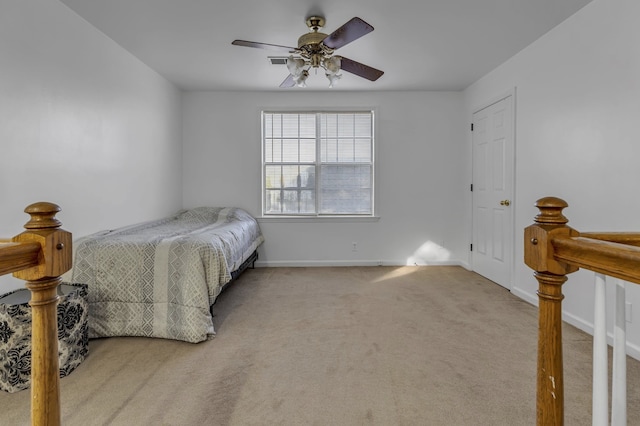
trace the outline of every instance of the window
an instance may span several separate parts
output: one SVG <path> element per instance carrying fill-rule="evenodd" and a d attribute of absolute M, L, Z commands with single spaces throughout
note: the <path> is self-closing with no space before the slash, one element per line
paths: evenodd
<path fill-rule="evenodd" d="M 301 216 L 346 215 L 369 216 L 373 215 L 374 150 L 373 111 L 353 112 L 262 112 L 263 136 L 263 186 L 263 215 Z"/>

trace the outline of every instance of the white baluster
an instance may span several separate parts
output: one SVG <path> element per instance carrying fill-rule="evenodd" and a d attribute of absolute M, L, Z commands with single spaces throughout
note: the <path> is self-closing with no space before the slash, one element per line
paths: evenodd
<path fill-rule="evenodd" d="M 595 273 L 595 280 L 594 324 L 593 343 L 593 377 L 592 400 L 592 411 L 593 409 L 592 422 L 592 426 L 608 426 L 608 350 L 606 330 L 606 303 L 605 286 L 606 278 L 603 274 Z"/>
<path fill-rule="evenodd" d="M 614 332 L 613 355 L 612 388 L 612 401 L 611 426 L 623 426 L 627 424 L 627 411 L 626 402 L 627 398 L 626 375 L 626 316 L 625 307 L 626 303 L 625 284 L 623 280 L 616 280 L 616 293 L 615 316 Z"/>

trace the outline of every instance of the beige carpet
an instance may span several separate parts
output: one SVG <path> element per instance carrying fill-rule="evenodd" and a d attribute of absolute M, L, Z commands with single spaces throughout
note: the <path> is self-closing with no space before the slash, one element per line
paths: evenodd
<path fill-rule="evenodd" d="M 517 425 L 535 425 L 535 398 L 537 310 L 490 281 L 458 267 L 356 267 L 352 268 L 262 268 L 248 271 L 220 297 L 215 307 L 217 338 L 198 344 L 146 338 L 113 338 L 90 341 L 90 355 L 71 375 L 61 380 L 63 425 Z M 591 423 L 591 336 L 567 325 L 564 330 L 566 425 L 586 425 Z M 29 423 L 29 390 L 14 394 L 0 393 L 0 424 L 16 425 Z M 629 424 L 640 424 L 640 368 L 637 361 L 629 359 Z"/>

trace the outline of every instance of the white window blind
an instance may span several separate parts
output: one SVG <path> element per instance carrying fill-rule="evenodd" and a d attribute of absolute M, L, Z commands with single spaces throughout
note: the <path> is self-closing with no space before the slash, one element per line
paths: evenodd
<path fill-rule="evenodd" d="M 372 216 L 373 210 L 374 153 L 373 111 L 355 112 L 262 112 L 263 132 L 263 215 L 359 215 Z"/>

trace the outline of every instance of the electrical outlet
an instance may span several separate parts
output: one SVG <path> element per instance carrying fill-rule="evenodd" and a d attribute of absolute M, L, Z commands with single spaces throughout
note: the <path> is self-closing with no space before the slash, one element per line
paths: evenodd
<path fill-rule="evenodd" d="M 352 252 L 357 252 L 357 242 L 352 242 Z"/>
<path fill-rule="evenodd" d="M 632 304 L 629 302 L 625 302 L 625 318 L 627 323 L 631 323 L 632 321 Z"/>

